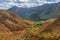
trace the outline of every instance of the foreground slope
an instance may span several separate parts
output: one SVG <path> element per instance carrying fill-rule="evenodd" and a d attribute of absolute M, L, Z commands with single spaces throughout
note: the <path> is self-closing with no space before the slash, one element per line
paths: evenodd
<path fill-rule="evenodd" d="M 20 16 L 15 13 L 5 10 L 0 10 L 0 31 L 7 31 L 5 32 L 9 31 L 7 32 L 12 31 L 16 31 L 21 30 L 27 27 L 28 27 L 28 23 L 24 22 L 25 21 L 21 18 L 20 17 Z"/>

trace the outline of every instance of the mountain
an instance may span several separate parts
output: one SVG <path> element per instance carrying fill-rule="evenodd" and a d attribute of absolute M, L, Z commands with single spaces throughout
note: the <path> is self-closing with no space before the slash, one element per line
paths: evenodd
<path fill-rule="evenodd" d="M 0 33 L 2 31 L 3 32 L 16 31 L 22 30 L 29 26 L 28 23 L 24 22 L 24 21 L 20 16 L 15 13 L 5 10 L 0 10 Z"/>
<path fill-rule="evenodd" d="M 32 14 L 28 17 L 34 20 L 46 19 L 50 19 L 58 17 L 60 14 L 59 10 L 60 10 L 59 6 L 60 8 L 60 3 L 55 3 L 51 4 L 46 4 L 42 6 L 36 7 L 35 8 L 31 13 Z"/>
<path fill-rule="evenodd" d="M 7 10 L 18 14 L 23 18 L 25 18 L 29 19 L 28 15 L 29 17 L 29 13 L 30 15 L 32 11 L 33 10 L 36 8 L 31 9 L 33 8 L 22 8 L 15 6 L 14 6 L 11 8 Z"/>
<path fill-rule="evenodd" d="M 7 10 L 14 12 L 18 13 L 18 14 L 24 18 L 26 18 L 32 20 L 37 20 L 46 19 L 44 20 L 49 19 L 50 19 L 58 17 L 60 14 L 60 3 L 54 3 L 50 4 L 45 4 L 41 6 L 29 8 L 20 8 L 15 6 Z"/>
<path fill-rule="evenodd" d="M 27 15 L 26 14 L 30 13 L 29 12 L 29 9 L 27 8 L 20 8 L 16 6 L 13 7 L 7 10 L 20 14 L 19 15 L 23 17 Z"/>

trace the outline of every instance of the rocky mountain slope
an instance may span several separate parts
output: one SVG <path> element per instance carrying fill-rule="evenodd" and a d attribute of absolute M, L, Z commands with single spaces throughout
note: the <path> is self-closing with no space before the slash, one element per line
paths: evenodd
<path fill-rule="evenodd" d="M 20 8 L 15 6 L 7 10 L 14 12 L 18 13 L 18 14 L 24 18 L 30 19 L 31 20 L 35 20 L 46 19 L 50 19 L 58 17 L 60 14 L 60 3 L 54 3 L 50 4 L 45 4 L 41 6 L 29 8 Z"/>

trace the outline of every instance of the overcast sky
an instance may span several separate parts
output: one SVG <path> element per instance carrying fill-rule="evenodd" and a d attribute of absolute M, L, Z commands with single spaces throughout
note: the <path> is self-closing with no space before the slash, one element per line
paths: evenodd
<path fill-rule="evenodd" d="M 46 3 L 55 3 L 60 2 L 60 0 L 0 0 L 0 9 L 7 9 L 13 6 L 24 7 L 29 7 L 27 8 L 31 7 L 40 6 Z"/>

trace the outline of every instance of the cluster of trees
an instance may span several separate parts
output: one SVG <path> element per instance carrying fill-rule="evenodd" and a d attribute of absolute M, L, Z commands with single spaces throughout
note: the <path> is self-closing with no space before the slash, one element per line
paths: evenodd
<path fill-rule="evenodd" d="M 41 21 L 37 21 L 39 22 L 35 22 L 35 23 L 29 26 L 32 28 L 36 28 L 41 26 L 42 25 Z"/>

